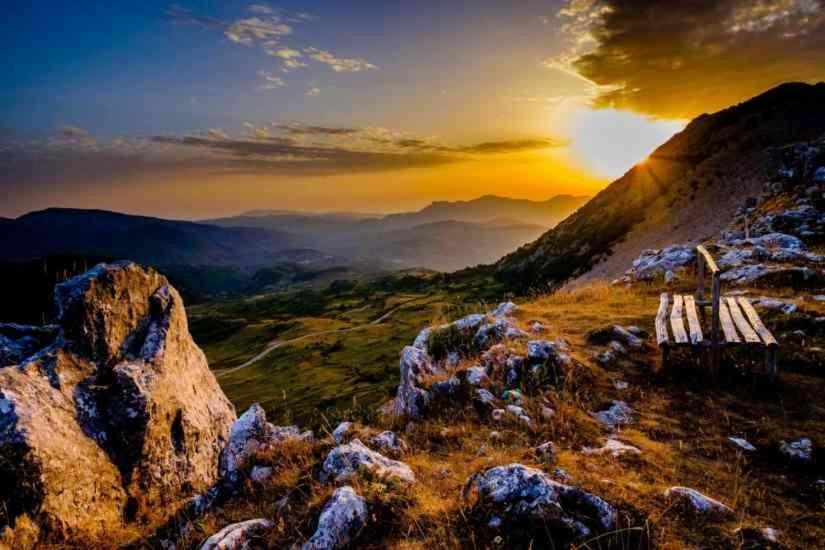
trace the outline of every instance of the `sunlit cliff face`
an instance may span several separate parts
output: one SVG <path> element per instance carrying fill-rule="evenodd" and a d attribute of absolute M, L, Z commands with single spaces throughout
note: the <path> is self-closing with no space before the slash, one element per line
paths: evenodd
<path fill-rule="evenodd" d="M 15 216 L 29 210 L 51 206 L 95 207 L 179 217 L 213 216 L 255 208 L 406 210 L 440 199 L 466 199 L 489 193 L 541 200 L 558 193 L 592 194 L 641 160 L 695 115 L 720 109 L 788 80 L 814 81 L 825 78 L 825 11 L 820 0 L 730 0 L 698 2 L 575 0 L 564 2 L 395 2 L 377 3 L 337 0 L 232 3 L 147 1 L 132 10 L 120 3 L 93 6 L 67 2 L 45 12 L 34 3 L 14 0 L 0 22 L 0 46 L 8 51 L 0 83 L 0 195 L 0 216 Z"/>

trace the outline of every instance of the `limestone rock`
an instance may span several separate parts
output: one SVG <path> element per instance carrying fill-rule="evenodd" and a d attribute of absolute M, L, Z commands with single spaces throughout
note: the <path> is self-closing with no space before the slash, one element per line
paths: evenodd
<path fill-rule="evenodd" d="M 743 438 L 733 437 L 729 437 L 728 440 L 740 449 L 745 451 L 750 452 L 756 451 L 756 447 L 755 447 L 749 442 Z"/>
<path fill-rule="evenodd" d="M 353 426 L 352 422 L 345 421 L 340 423 L 335 429 L 332 433 L 333 439 L 336 444 L 340 444 L 345 442 L 348 435 L 352 432 Z"/>
<path fill-rule="evenodd" d="M 393 480 L 406 484 L 413 484 L 415 480 L 415 475 L 407 464 L 386 457 L 368 448 L 359 439 L 354 439 L 349 443 L 337 446 L 331 450 L 323 464 L 321 475 L 322 481 L 345 482 L 363 470 L 368 471 L 372 476 L 386 481 Z"/>
<path fill-rule="evenodd" d="M 229 440 L 220 457 L 220 476 L 226 477 L 246 468 L 258 453 L 264 453 L 273 450 L 282 443 L 288 440 L 299 441 L 311 441 L 313 436 L 312 432 L 301 433 L 296 426 L 283 427 L 275 426 L 267 422 L 265 412 L 261 406 L 257 403 L 250 406 L 248 410 L 232 425 Z"/>
<path fill-rule="evenodd" d="M 581 450 L 585 454 L 596 455 L 609 454 L 616 458 L 625 454 L 633 454 L 637 455 L 641 454 L 641 450 L 636 447 L 623 443 L 617 439 L 609 438 L 602 447 L 586 447 Z"/>
<path fill-rule="evenodd" d="M 675 486 L 670 488 L 665 492 L 665 496 L 669 501 L 680 504 L 689 511 L 703 516 L 708 519 L 717 520 L 729 520 L 734 518 L 734 511 L 726 505 L 693 489 L 686 487 Z"/>
<path fill-rule="evenodd" d="M 509 316 L 518 309 L 517 305 L 511 301 L 507 301 L 499 304 L 490 314 L 494 317 L 504 317 Z"/>
<path fill-rule="evenodd" d="M 368 517 L 368 508 L 365 500 L 350 486 L 345 486 L 337 489 L 324 506 L 319 517 L 317 529 L 308 542 L 302 546 L 302 550 L 335 550 L 349 547 L 352 542 L 367 523 Z"/>
<path fill-rule="evenodd" d="M 813 461 L 813 444 L 810 438 L 802 438 L 788 443 L 783 441 L 780 447 L 780 451 L 785 457 L 794 462 L 802 464 L 811 464 Z"/>
<path fill-rule="evenodd" d="M 250 548 L 268 531 L 273 528 L 274 524 L 270 521 L 265 519 L 254 519 L 238 523 L 232 524 L 222 529 L 210 537 L 200 546 L 200 550 L 245 550 Z M 263 548 L 264 544 L 258 544 Z"/>
<path fill-rule="evenodd" d="M 595 531 L 605 531 L 614 527 L 617 520 L 617 513 L 614 507 L 599 497 L 576 487 L 566 485 L 556 481 L 542 471 L 519 464 L 510 464 L 494 467 L 476 474 L 469 479 L 464 490 L 464 497 L 472 507 L 474 512 L 491 526 L 506 531 L 513 528 L 532 530 L 543 530 L 548 528 L 570 538 L 586 537 Z M 493 518 L 499 518 L 494 522 L 490 523 Z"/>
<path fill-rule="evenodd" d="M 467 381 L 470 385 L 475 386 L 481 386 L 490 381 L 485 368 L 480 366 L 475 366 L 467 369 L 466 372 Z"/>
<path fill-rule="evenodd" d="M 100 265 L 57 286 L 54 294 L 59 315 L 55 338 L 17 366 L 0 368 L 0 478 L 11 481 L 0 486 L 0 524 L 14 525 L 16 517 L 28 513 L 41 527 L 69 541 L 79 539 L 109 545 L 126 543 L 159 525 L 180 509 L 187 500 L 210 487 L 217 479 L 217 463 L 236 413 L 209 369 L 204 355 L 190 337 L 182 299 L 161 274 L 127 261 Z"/>
<path fill-rule="evenodd" d="M 614 400 L 608 408 L 591 414 L 601 423 L 606 426 L 614 429 L 623 425 L 629 424 L 633 422 L 634 411 L 623 401 Z"/>
<path fill-rule="evenodd" d="M 383 454 L 395 458 L 399 458 L 409 452 L 409 447 L 405 441 L 392 431 L 385 431 L 370 439 L 370 444 Z"/>

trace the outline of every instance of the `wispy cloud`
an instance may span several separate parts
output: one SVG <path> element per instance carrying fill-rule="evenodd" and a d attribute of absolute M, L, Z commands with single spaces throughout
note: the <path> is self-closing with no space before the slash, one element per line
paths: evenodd
<path fill-rule="evenodd" d="M 305 95 L 311 97 L 315 97 L 320 96 L 321 92 L 320 88 L 316 87 L 310 87 L 310 88 L 306 90 Z"/>
<path fill-rule="evenodd" d="M 359 72 L 377 68 L 377 66 L 364 59 L 339 57 L 328 51 L 319 49 L 314 47 L 304 48 L 304 52 L 311 58 L 327 65 L 335 72 Z"/>
<path fill-rule="evenodd" d="M 270 73 L 262 70 L 258 72 L 258 76 L 263 79 L 264 83 L 259 86 L 260 89 L 265 90 L 272 90 L 284 87 L 286 83 L 282 77 L 275 76 Z"/>

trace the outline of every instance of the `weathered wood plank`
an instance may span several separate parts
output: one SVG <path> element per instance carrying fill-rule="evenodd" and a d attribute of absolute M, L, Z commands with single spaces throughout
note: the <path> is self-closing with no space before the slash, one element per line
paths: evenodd
<path fill-rule="evenodd" d="M 715 261 L 711 255 L 704 246 L 700 245 L 696 247 L 697 256 L 700 256 L 696 259 L 700 260 L 703 259 L 712 275 L 717 273 L 720 271 Z"/>
<path fill-rule="evenodd" d="M 725 302 L 721 302 L 719 311 L 722 331 L 724 332 L 725 340 L 729 343 L 737 343 L 741 342 L 735 328 L 729 311 Z"/>
<path fill-rule="evenodd" d="M 726 297 L 727 305 L 730 311 L 731 316 L 738 330 L 747 343 L 761 343 L 760 339 L 747 320 L 740 309 L 736 297 Z"/>
<path fill-rule="evenodd" d="M 687 343 L 688 340 L 682 316 L 683 304 L 683 297 L 680 295 L 675 295 L 673 308 L 672 308 L 670 317 L 671 327 L 673 333 L 674 341 L 680 344 Z"/>
<path fill-rule="evenodd" d="M 694 297 L 686 294 L 683 298 L 688 325 L 691 344 L 697 344 L 703 341 L 702 331 L 697 312 Z"/>
<path fill-rule="evenodd" d="M 738 303 L 750 322 L 753 328 L 766 346 L 777 346 L 778 344 L 776 340 L 768 329 L 764 325 L 755 309 L 746 297 L 742 296 L 738 298 Z"/>
<path fill-rule="evenodd" d="M 667 310 L 669 302 L 669 298 L 667 293 L 662 293 L 660 296 L 660 303 L 655 322 L 657 342 L 658 346 L 666 345 L 668 342 L 668 336 L 666 318 L 667 320 Z"/>

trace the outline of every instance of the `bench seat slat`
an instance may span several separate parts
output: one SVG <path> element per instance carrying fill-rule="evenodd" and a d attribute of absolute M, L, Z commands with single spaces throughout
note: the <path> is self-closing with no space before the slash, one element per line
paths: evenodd
<path fill-rule="evenodd" d="M 746 297 L 743 296 L 738 298 L 739 304 L 756 332 L 766 346 L 778 346 L 777 342 L 769 330 L 765 327 L 758 314 L 750 302 Z"/>
<path fill-rule="evenodd" d="M 670 317 L 671 327 L 675 343 L 681 344 L 688 343 L 688 339 L 685 329 L 684 322 L 682 318 L 683 313 L 683 296 L 679 295 L 675 295 L 673 308 Z"/>
<path fill-rule="evenodd" d="M 696 308 L 694 297 L 690 295 L 684 295 L 683 299 L 688 325 L 690 340 L 692 344 L 697 344 L 703 342 L 703 335 Z"/>
<path fill-rule="evenodd" d="M 737 333 L 732 319 L 726 303 L 724 300 L 720 300 L 719 307 L 719 314 L 721 327 L 725 338 L 725 341 L 729 343 L 739 343 L 741 341 Z"/>
<path fill-rule="evenodd" d="M 750 325 L 748 321 L 743 314 L 735 297 L 726 297 L 727 304 L 734 322 L 739 332 L 740 332 L 747 343 L 761 343 L 760 338 Z"/>
<path fill-rule="evenodd" d="M 660 303 L 655 322 L 657 344 L 659 347 L 668 343 L 667 318 L 667 312 L 669 300 L 669 297 L 667 293 L 662 293 L 660 296 Z"/>

